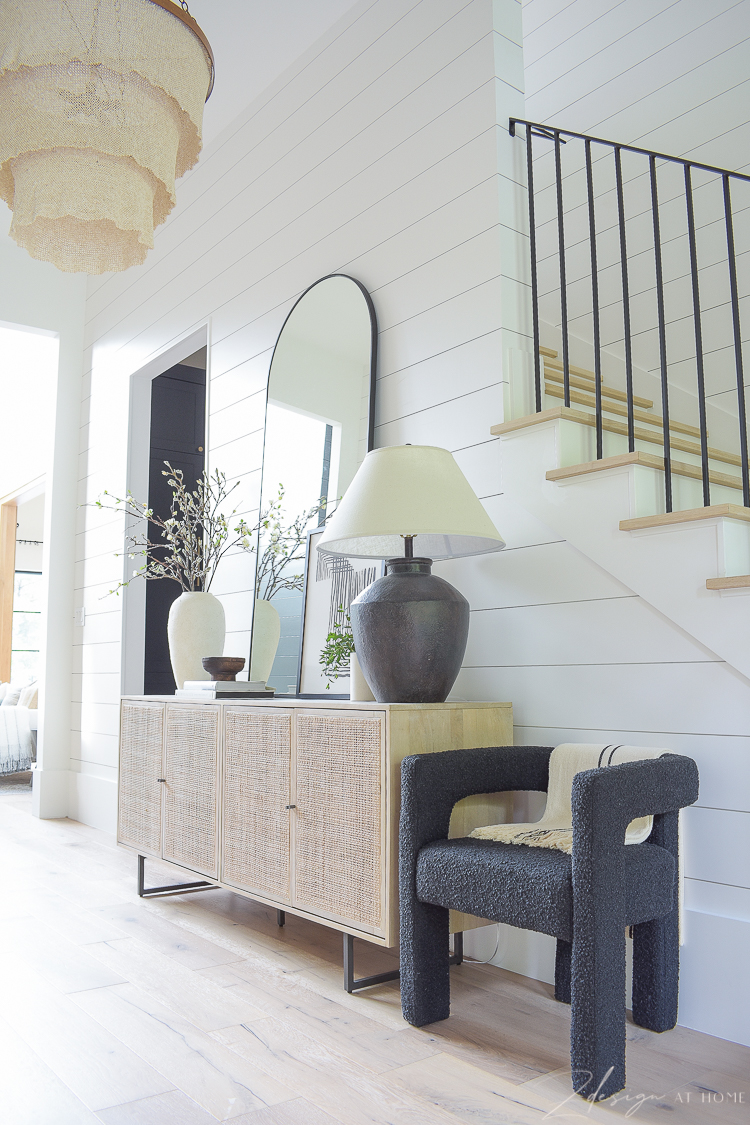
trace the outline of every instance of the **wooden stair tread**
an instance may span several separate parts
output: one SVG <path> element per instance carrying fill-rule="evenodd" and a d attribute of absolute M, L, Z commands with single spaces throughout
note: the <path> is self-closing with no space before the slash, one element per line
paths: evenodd
<path fill-rule="evenodd" d="M 602 383 L 602 396 L 623 403 L 627 403 L 627 393 Z M 591 391 L 595 390 L 595 384 L 590 380 L 571 375 L 569 381 L 569 385 L 583 391 Z M 545 366 L 544 371 L 545 380 L 551 380 L 563 384 L 563 374 L 561 369 Z M 634 403 L 648 409 L 654 405 L 649 400 L 641 399 L 634 396 Z"/>
<path fill-rule="evenodd" d="M 654 527 L 719 518 L 729 518 L 750 523 L 750 508 L 730 503 L 724 503 L 705 507 L 630 519 L 620 521 L 619 527 L 621 531 L 631 531 Z"/>
<path fill-rule="evenodd" d="M 644 410 L 634 409 L 633 415 L 635 420 L 656 426 L 663 430 L 663 418 L 659 415 L 649 414 Z M 570 389 L 570 397 L 572 401 L 595 408 L 596 404 L 595 394 L 584 394 L 585 387 L 578 390 Z M 626 399 L 625 395 L 618 392 L 617 397 L 619 401 L 615 403 L 602 402 L 603 410 L 627 417 L 627 406 L 622 404 L 622 400 Z M 670 419 L 670 429 L 700 439 L 700 430 L 696 427 Z M 553 397 L 564 397 L 564 391 L 555 387 L 547 388 L 545 383 L 545 392 Z M 562 384 L 562 376 L 555 372 L 552 377 L 545 375 L 545 379 L 552 378 L 554 382 Z M 611 389 L 602 387 L 602 397 L 615 397 L 610 394 Z M 575 384 L 571 381 L 571 387 Z"/>
<path fill-rule="evenodd" d="M 550 481 L 558 481 L 632 464 L 638 464 L 664 471 L 664 461 L 662 457 L 640 451 L 636 451 L 589 462 L 548 471 L 545 478 Z M 672 461 L 672 474 L 702 480 L 702 473 L 700 467 Z M 742 490 L 742 480 L 720 472 L 710 471 L 709 478 L 712 483 Z"/>
<path fill-rule="evenodd" d="M 585 369 L 569 364 L 569 369 L 570 375 L 580 378 L 590 385 L 595 385 L 595 374 Z M 649 409 L 653 407 L 654 401 L 640 396 L 633 395 L 634 404 L 645 409 Z M 558 373 L 563 373 L 563 366 L 561 362 L 556 360 L 545 360 L 544 367 Z M 627 396 L 625 392 L 619 392 L 618 397 L 621 395 L 623 400 L 627 401 Z"/>
<path fill-rule="evenodd" d="M 591 416 L 583 411 L 578 411 L 563 406 L 551 408 L 502 423 L 491 426 L 490 433 L 494 436 L 499 436 L 557 419 L 562 419 L 580 422 L 589 426 Z"/>
<path fill-rule="evenodd" d="M 709 579 L 706 580 L 706 588 L 712 590 L 750 588 L 750 575 L 737 576 Z"/>

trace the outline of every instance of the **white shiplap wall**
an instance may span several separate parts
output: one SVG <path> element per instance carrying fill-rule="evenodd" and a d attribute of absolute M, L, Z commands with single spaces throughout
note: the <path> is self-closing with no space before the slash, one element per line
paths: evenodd
<path fill-rule="evenodd" d="M 81 425 L 80 502 L 89 504 L 105 489 L 122 490 L 128 482 L 128 409 L 131 375 L 144 367 L 158 375 L 157 356 L 185 339 L 185 354 L 195 349 L 195 332 L 208 331 L 210 388 L 209 462 L 241 480 L 244 511 L 257 508 L 265 387 L 272 348 L 291 303 L 313 280 L 332 272 L 350 272 L 373 293 L 381 329 L 377 443 L 422 439 L 466 450 L 465 461 L 479 492 L 497 490 L 497 480 L 486 468 L 489 423 L 504 411 L 503 348 L 524 346 L 524 337 L 515 331 L 525 291 L 516 279 L 516 215 L 522 215 L 522 199 L 513 200 L 519 154 L 501 123 L 522 109 L 521 8 L 515 0 L 363 0 L 218 137 L 179 188 L 179 203 L 143 267 L 90 283 L 87 307 L 87 367 Z M 86 611 L 85 627 L 77 629 L 74 700 L 72 815 L 112 829 L 114 822 L 118 703 L 123 679 L 123 600 L 104 596 L 121 575 L 122 521 L 110 513 L 87 507 L 80 509 L 76 600 Z M 249 651 L 251 566 L 245 555 L 227 559 L 214 588 L 224 601 L 228 622 L 227 651 Z"/>

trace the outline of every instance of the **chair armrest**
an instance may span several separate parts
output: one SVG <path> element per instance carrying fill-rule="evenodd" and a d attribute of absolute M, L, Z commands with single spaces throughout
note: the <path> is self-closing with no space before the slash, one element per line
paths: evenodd
<path fill-rule="evenodd" d="M 606 768 L 582 771 L 574 776 L 572 788 L 573 829 L 574 837 L 573 854 L 582 847 L 601 846 L 615 844 L 624 845 L 625 831 L 630 821 L 640 817 L 673 813 L 697 800 L 699 789 L 699 778 L 696 764 L 690 757 L 668 754 L 660 758 L 624 763 Z"/>
<path fill-rule="evenodd" d="M 456 803 L 467 796 L 480 793 L 535 790 L 547 791 L 551 747 L 506 746 L 438 752 L 406 757 L 401 763 L 402 779 L 400 832 L 402 856 L 415 857 L 420 848 L 433 840 L 447 838 L 452 810 Z"/>
<path fill-rule="evenodd" d="M 574 909 L 574 925 L 583 932 L 592 925 L 618 927 L 624 916 L 625 888 L 624 873 L 626 828 L 631 819 L 654 815 L 654 827 L 648 842 L 665 848 L 678 861 L 678 811 L 698 799 L 698 771 L 694 760 L 683 756 L 669 754 L 657 759 L 629 762 L 606 768 L 582 771 L 574 776 L 572 788 L 573 835 L 572 866 Z"/>

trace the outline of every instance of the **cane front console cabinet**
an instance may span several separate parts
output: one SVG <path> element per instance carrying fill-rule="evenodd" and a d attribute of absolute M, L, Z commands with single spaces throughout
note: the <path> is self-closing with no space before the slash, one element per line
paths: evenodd
<path fill-rule="evenodd" d="M 268 904 L 386 947 L 398 944 L 397 874 L 400 762 L 408 754 L 513 743 L 512 710 L 510 703 L 388 704 L 293 700 L 187 703 L 167 697 L 132 697 L 122 699 L 119 792 L 118 843 L 142 857 L 164 859 L 204 878 L 201 882 L 175 885 L 185 889 L 220 885 Z M 507 797 L 499 794 L 470 797 L 455 807 L 450 835 L 463 836 L 476 826 L 511 818 Z M 456 932 L 483 924 L 479 919 L 455 914 L 451 929 Z"/>

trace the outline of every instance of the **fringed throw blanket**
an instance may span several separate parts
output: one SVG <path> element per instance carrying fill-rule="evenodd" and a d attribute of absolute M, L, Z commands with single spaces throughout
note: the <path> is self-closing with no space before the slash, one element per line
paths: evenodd
<path fill-rule="evenodd" d="M 27 709 L 12 706 L 0 707 L 0 775 L 14 773 L 30 769 L 32 762 L 33 745 Z"/>
<path fill-rule="evenodd" d="M 571 855 L 573 842 L 571 798 L 573 777 L 579 772 L 633 761 L 657 758 L 670 751 L 663 749 L 624 746 L 585 744 L 562 744 L 554 749 L 550 758 L 549 784 L 545 811 L 539 822 L 502 824 L 476 828 L 470 833 L 470 837 L 508 843 L 556 849 Z M 642 843 L 651 833 L 653 818 L 649 816 L 634 820 L 627 826 L 625 844 Z"/>

